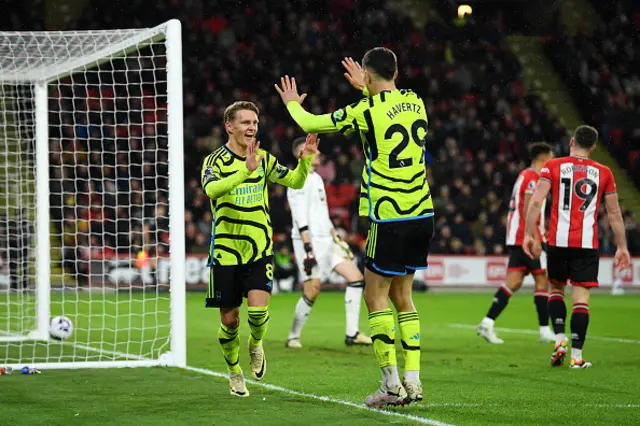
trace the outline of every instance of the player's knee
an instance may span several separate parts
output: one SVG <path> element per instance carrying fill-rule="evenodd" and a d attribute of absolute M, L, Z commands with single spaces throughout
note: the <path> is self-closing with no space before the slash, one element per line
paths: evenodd
<path fill-rule="evenodd" d="M 507 282 L 507 287 L 513 292 L 517 291 L 522 287 L 523 281 L 524 280 L 512 280 L 514 281 Z"/>
<path fill-rule="evenodd" d="M 364 281 L 364 277 L 360 271 L 354 263 L 350 261 L 346 261 L 336 267 L 336 271 L 340 273 L 349 283 L 354 282 L 359 282 Z"/>
<path fill-rule="evenodd" d="M 389 296 L 395 306 L 401 305 L 403 306 L 410 302 L 411 302 L 412 280 L 409 280 L 404 277 L 398 277 L 393 279 L 389 289 Z"/>
<path fill-rule="evenodd" d="M 238 308 L 233 310 L 224 312 L 221 311 L 221 323 L 225 326 L 229 328 L 237 328 L 239 325 L 239 312 Z"/>
<path fill-rule="evenodd" d="M 550 279 L 549 282 L 550 289 L 560 293 L 564 294 L 564 290 L 565 288 L 566 282 L 557 280 Z"/>
<path fill-rule="evenodd" d="M 370 286 L 366 286 L 363 292 L 363 298 L 370 312 L 371 312 L 372 305 L 374 305 L 377 298 L 373 291 L 372 291 Z"/>
<path fill-rule="evenodd" d="M 373 290 L 373 286 L 365 286 L 363 297 L 367 306 L 369 312 L 374 312 L 386 309 L 388 309 L 387 296 L 374 289 Z"/>
<path fill-rule="evenodd" d="M 373 312 L 378 311 L 383 309 L 379 307 L 381 304 L 379 298 L 377 298 L 370 294 L 366 294 L 366 291 L 364 294 L 364 300 L 366 305 L 369 312 Z"/>
<path fill-rule="evenodd" d="M 318 297 L 320 293 L 320 286 L 309 286 L 304 288 L 304 297 L 306 297 L 308 301 L 312 303 L 315 302 Z"/>
<path fill-rule="evenodd" d="M 390 298 L 394 306 L 398 312 L 409 312 L 414 310 L 414 307 L 411 295 L 410 293 L 404 293 L 399 291 L 395 291 L 390 294 Z"/>
<path fill-rule="evenodd" d="M 535 290 L 538 291 L 544 291 L 549 290 L 549 282 L 547 279 L 546 275 L 542 274 L 540 275 L 534 275 L 535 285 Z"/>
<path fill-rule="evenodd" d="M 582 287 L 578 286 L 573 286 L 572 293 L 572 300 L 574 304 L 588 304 L 590 297 L 590 292 L 589 288 Z"/>
<path fill-rule="evenodd" d="M 304 284 L 304 294 L 305 296 L 309 301 L 314 302 L 318 296 L 320 292 L 320 284 L 318 280 L 312 280 Z"/>

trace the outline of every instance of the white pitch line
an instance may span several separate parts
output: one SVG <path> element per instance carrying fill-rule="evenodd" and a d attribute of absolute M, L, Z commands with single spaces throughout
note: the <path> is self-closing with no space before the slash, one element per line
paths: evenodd
<path fill-rule="evenodd" d="M 280 392 L 300 397 L 338 404 L 393 417 L 397 417 L 423 424 L 435 426 L 454 426 L 434 419 L 421 417 L 392 411 L 370 408 L 363 405 L 327 396 L 318 395 L 296 391 L 279 386 L 250 380 L 246 380 L 247 383 L 265 388 L 271 390 Z M 188 366 L 181 368 L 191 371 L 206 375 L 224 378 L 228 378 L 228 375 L 210 370 Z"/>
<path fill-rule="evenodd" d="M 397 412 L 371 408 L 351 402 L 330 397 L 300 392 L 288 389 L 280 386 L 263 383 L 250 380 L 246 380 L 247 383 L 265 388 L 271 390 L 311 399 L 343 405 L 388 416 L 404 418 L 421 424 L 425 424 L 435 426 L 454 426 L 454 425 L 427 418 Z M 108 353 L 117 356 L 144 360 L 148 358 L 116 351 L 105 350 L 72 342 L 64 342 L 63 340 L 62 344 L 73 346 L 89 351 Z M 420 406 L 433 408 L 440 407 L 474 408 L 481 407 L 496 406 L 499 404 L 467 403 L 421 403 Z M 575 404 L 570 406 L 581 407 L 604 408 L 640 408 L 640 404 Z M 180 368 L 202 374 L 216 377 L 227 378 L 227 374 L 217 372 L 210 370 L 187 366 Z M 520 332 L 523 334 L 537 334 L 535 331 L 522 329 L 497 329 L 509 332 Z M 446 324 L 455 328 L 475 328 L 475 326 L 467 324 Z M 600 338 L 603 339 L 613 339 L 611 338 Z M 635 343 L 640 343 L 636 341 L 631 341 Z"/>
<path fill-rule="evenodd" d="M 629 339 L 608 337 L 593 336 L 588 334 L 587 336 L 587 340 L 597 340 L 613 342 L 635 344 L 640 344 L 640 340 Z M 537 335 L 540 333 L 538 331 L 526 329 L 504 328 L 500 328 L 496 327 L 495 330 L 498 331 L 510 333 Z M 450 323 L 445 325 L 453 328 L 470 329 L 476 329 L 478 325 L 466 324 L 460 324 Z"/>

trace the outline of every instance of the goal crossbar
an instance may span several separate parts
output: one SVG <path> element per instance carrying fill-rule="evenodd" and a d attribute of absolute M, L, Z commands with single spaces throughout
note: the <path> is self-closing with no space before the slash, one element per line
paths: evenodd
<path fill-rule="evenodd" d="M 152 28 L 121 30 L 117 33 L 107 30 L 64 32 L 66 31 L 40 32 L 29 32 L 31 39 L 24 39 L 24 33 L 0 31 L 0 66 L 0 83 L 21 83 L 48 82 L 65 77 L 79 70 L 92 68 L 114 57 L 123 56 L 129 52 L 165 38 L 168 28 L 176 20 L 172 20 Z M 67 50 L 61 57 L 59 52 L 42 51 L 42 47 L 32 45 L 33 39 L 38 37 L 49 41 L 51 50 L 58 47 L 71 37 L 80 38 L 83 42 L 71 50 Z M 39 47 L 35 55 L 32 51 L 35 47 Z"/>

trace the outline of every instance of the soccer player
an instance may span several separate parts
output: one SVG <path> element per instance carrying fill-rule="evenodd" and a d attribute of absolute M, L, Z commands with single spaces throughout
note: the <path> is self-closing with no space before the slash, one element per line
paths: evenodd
<path fill-rule="evenodd" d="M 402 405 L 408 402 L 422 400 L 422 387 L 419 376 L 420 364 L 420 324 L 418 314 L 412 300 L 412 284 L 415 271 L 426 269 L 428 250 L 434 229 L 433 206 L 424 163 L 427 128 L 427 116 L 423 100 L 411 90 L 397 90 L 395 83 L 398 74 L 396 55 L 388 48 L 379 47 L 368 51 L 362 61 L 362 67 L 348 57 L 343 62 L 349 82 L 365 95 L 362 99 L 330 114 L 314 115 L 304 110 L 300 104 L 306 95 L 298 95 L 295 79 L 281 78 L 281 87 L 276 87 L 291 116 L 303 130 L 320 133 L 339 132 L 346 134 L 354 132 L 360 136 L 365 154 L 365 160 L 360 197 L 360 215 L 369 217 L 369 228 L 366 258 L 364 298 L 368 308 L 374 351 L 382 371 L 382 384 L 376 392 L 366 397 L 365 402 L 368 406 Z M 401 384 L 397 368 L 394 317 L 388 303 L 389 297 L 396 309 L 405 363 L 404 378 Z"/>
<path fill-rule="evenodd" d="M 579 126 L 570 141 L 570 156 L 550 160 L 543 166 L 537 187 L 531 199 L 526 221 L 526 233 L 522 248 L 532 260 L 540 255 L 541 249 L 536 227 L 542 204 L 550 191 L 552 195 L 552 204 L 548 235 L 548 275 L 551 286 L 551 294 L 549 298 L 549 311 L 556 336 L 556 344 L 550 360 L 552 366 L 562 366 L 567 353 L 567 337 L 565 333 L 566 307 L 564 300 L 565 286 L 569 280 L 573 286 L 572 293 L 573 309 L 571 319 L 572 344 L 570 368 L 590 368 L 592 364 L 583 359 L 582 352 L 589 321 L 589 306 L 590 289 L 598 286 L 599 257 L 597 219 L 601 201 L 604 200 L 610 225 L 613 231 L 617 248 L 614 261 L 621 267 L 627 267 L 630 263 L 630 256 L 627 247 L 624 226 L 620 209 L 613 175 L 609 168 L 588 158 L 594 149 L 599 134 L 593 127 Z"/>
<path fill-rule="evenodd" d="M 532 274 L 535 280 L 534 303 L 537 311 L 540 335 L 540 342 L 554 342 L 555 336 L 549 327 L 548 300 L 548 294 L 549 286 L 545 270 L 539 259 L 533 260 L 524 254 L 522 248 L 525 232 L 525 218 L 530 199 L 535 189 L 543 164 L 553 157 L 553 150 L 551 146 L 545 143 L 537 143 L 532 146 L 530 150 L 531 163 L 529 168 L 522 171 L 518 177 L 513 188 L 509 208 L 506 240 L 509 256 L 507 280 L 494 295 L 492 304 L 487 314 L 477 328 L 477 333 L 490 343 L 495 344 L 502 344 L 503 340 L 497 337 L 494 330 L 494 322 L 506 307 L 512 295 L 521 288 L 525 275 Z M 539 239 L 544 242 L 544 216 L 539 220 L 537 230 Z M 540 210 L 544 212 L 544 199 Z"/>
<path fill-rule="evenodd" d="M 304 282 L 303 294 L 296 305 L 294 321 L 285 346 L 292 348 L 302 348 L 300 337 L 302 329 L 320 291 L 320 284 L 334 271 L 346 279 L 347 283 L 345 294 L 346 326 L 345 344 L 349 346 L 356 345 L 372 345 L 371 339 L 359 331 L 359 320 L 361 301 L 364 285 L 364 277 L 352 261 L 353 255 L 348 244 L 339 237 L 330 220 L 324 184 L 321 176 L 312 170 L 320 163 L 320 155 L 313 158 L 311 171 L 302 189 L 288 189 L 287 194 L 293 221 L 292 240 L 298 267 Z M 294 155 L 299 156 L 305 144 L 305 138 L 297 138 L 293 144 Z"/>
<path fill-rule="evenodd" d="M 229 141 L 206 157 L 202 166 L 201 179 L 202 189 L 209 198 L 213 218 L 211 242 L 208 262 L 210 273 L 206 307 L 219 308 L 221 320 L 218 336 L 229 372 L 230 394 L 241 397 L 249 396 L 239 362 L 239 309 L 245 296 L 248 304 L 248 323 L 251 331 L 249 339 L 250 365 L 252 378 L 262 380 L 266 371 L 266 361 L 262 344 L 269 320 L 268 305 L 273 279 L 273 253 L 272 230 L 269 213 L 267 181 L 277 183 L 294 188 L 302 188 L 308 173 L 313 156 L 317 153 L 317 136 L 309 135 L 300 153 L 298 165 L 293 171 L 279 164 L 275 157 L 260 148 L 256 139 L 259 110 L 252 102 L 239 101 L 232 104 L 224 111 L 224 122 Z"/>

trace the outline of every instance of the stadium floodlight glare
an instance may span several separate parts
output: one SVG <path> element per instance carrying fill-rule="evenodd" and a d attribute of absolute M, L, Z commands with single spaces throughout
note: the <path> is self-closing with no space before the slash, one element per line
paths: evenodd
<path fill-rule="evenodd" d="M 473 11 L 471 6 L 466 4 L 462 5 L 459 5 L 457 10 L 458 14 L 458 18 L 462 19 L 466 15 L 471 15 Z"/>

